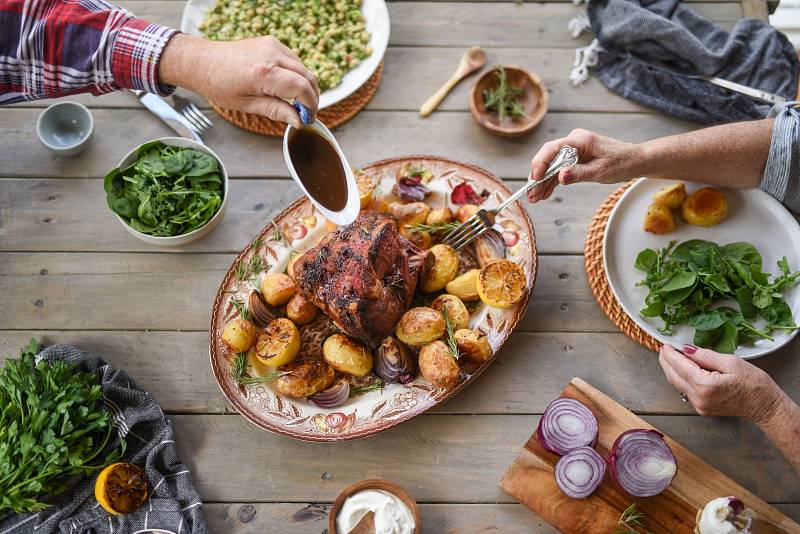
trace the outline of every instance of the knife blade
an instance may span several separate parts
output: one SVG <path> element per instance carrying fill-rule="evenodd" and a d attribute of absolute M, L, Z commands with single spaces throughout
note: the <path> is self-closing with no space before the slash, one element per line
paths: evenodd
<path fill-rule="evenodd" d="M 204 145 L 204 143 L 199 134 L 193 129 L 188 121 L 174 108 L 165 100 L 161 97 L 155 94 L 137 90 L 131 91 L 136 95 L 143 105 L 166 124 L 180 136 L 192 139 Z"/>

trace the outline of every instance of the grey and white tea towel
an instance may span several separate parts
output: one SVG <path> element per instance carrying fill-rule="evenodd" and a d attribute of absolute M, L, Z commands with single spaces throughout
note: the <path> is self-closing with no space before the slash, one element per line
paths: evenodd
<path fill-rule="evenodd" d="M 787 38 L 764 21 L 753 19 L 740 19 L 729 33 L 677 0 L 588 0 L 587 16 L 578 17 L 569 25 L 575 37 L 584 29 L 591 29 L 595 36 L 593 43 L 576 51 L 576 65 L 571 77 L 572 82 L 578 84 L 592 73 L 607 87 L 625 97 L 673 116 L 703 124 L 714 124 L 764 118 L 768 115 L 771 105 L 719 87 L 699 78 L 680 74 L 714 76 L 794 100 L 797 93 L 800 65 L 797 53 Z"/>
<path fill-rule="evenodd" d="M 53 345 L 42 351 L 37 357 L 52 360 L 60 359 L 75 365 L 79 371 L 96 373 L 100 379 L 105 405 L 112 412 L 114 425 L 126 443 L 124 461 L 143 467 L 147 474 L 150 497 L 141 508 L 130 514 L 115 516 L 108 514 L 94 498 L 94 484 L 97 475 L 81 479 L 71 490 L 55 497 L 52 506 L 38 513 L 12 514 L 0 520 L 0 534 L 112 534 L 130 534 L 138 530 L 149 528 L 165 529 L 181 534 L 207 534 L 207 529 L 202 514 L 202 504 L 198 493 L 193 486 L 188 468 L 181 462 L 176 449 L 172 426 L 153 397 L 138 386 L 134 380 L 123 371 L 110 366 L 102 358 L 67 345 Z"/>
<path fill-rule="evenodd" d="M 770 117 L 775 117 L 769 154 L 760 188 L 783 203 L 788 209 L 796 214 L 800 214 L 800 108 L 800 102 L 792 102 L 782 106 L 775 106 L 770 113 Z"/>

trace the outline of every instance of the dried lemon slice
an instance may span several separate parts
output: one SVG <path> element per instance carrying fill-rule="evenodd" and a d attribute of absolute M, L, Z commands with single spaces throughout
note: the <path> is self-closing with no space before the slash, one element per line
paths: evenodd
<path fill-rule="evenodd" d="M 500 308 L 508 308 L 519 302 L 525 293 L 527 285 L 526 277 L 522 268 L 514 262 L 507 260 L 495 260 L 482 268 L 478 277 L 477 289 L 480 299 L 489 306 Z"/>
<path fill-rule="evenodd" d="M 109 513 L 115 515 L 121 515 L 130 513 L 138 509 L 148 499 L 148 491 L 146 475 L 142 469 L 136 465 L 125 463 L 116 463 L 108 466 L 101 471 L 95 483 L 95 496 L 100 505 Z"/>

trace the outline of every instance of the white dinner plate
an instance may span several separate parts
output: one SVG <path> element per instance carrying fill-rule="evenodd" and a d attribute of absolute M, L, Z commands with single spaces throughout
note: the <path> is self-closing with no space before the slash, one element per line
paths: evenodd
<path fill-rule="evenodd" d="M 367 82 L 374 73 L 382 60 L 389 42 L 390 24 L 389 15 L 385 0 L 363 0 L 361 8 L 366 20 L 366 29 L 371 35 L 368 46 L 373 49 L 373 53 L 361 62 L 359 66 L 345 74 L 340 85 L 322 92 L 320 96 L 319 109 L 323 109 L 333 105 L 345 99 Z M 203 35 L 198 28 L 207 13 L 215 4 L 215 0 L 189 0 L 184 9 L 181 22 L 181 31 L 188 34 L 199 36 Z"/>
<path fill-rule="evenodd" d="M 673 336 L 662 335 L 658 329 L 663 323 L 660 318 L 647 318 L 640 315 L 648 288 L 635 286 L 645 275 L 633 267 L 639 252 L 647 247 L 657 251 L 675 239 L 678 243 L 692 239 L 701 239 L 722 244 L 744 241 L 753 244 L 763 256 L 763 271 L 775 274 L 778 270 L 776 262 L 785 255 L 792 271 L 800 270 L 800 226 L 793 216 L 775 199 L 759 189 L 741 190 L 725 189 L 729 206 L 728 217 L 720 224 L 706 228 L 688 224 L 677 214 L 678 228 L 671 233 L 659 236 L 643 231 L 642 226 L 646 210 L 652 202 L 652 196 L 670 182 L 642 178 L 623 194 L 610 215 L 603 241 L 604 266 L 610 287 L 626 314 L 650 335 L 659 341 L 679 347 L 692 343 L 694 329 L 687 325 L 675 327 Z M 773 352 L 788 343 L 798 333 L 796 329 L 791 332 L 774 331 L 774 341 L 758 340 L 753 343 L 739 346 L 735 353 L 746 359 L 754 358 Z M 783 295 L 793 312 L 796 321 L 800 319 L 800 289 L 796 286 L 784 291 Z M 686 184 L 689 194 L 703 186 L 696 184 Z M 753 321 L 757 327 L 765 323 L 760 319 Z"/>

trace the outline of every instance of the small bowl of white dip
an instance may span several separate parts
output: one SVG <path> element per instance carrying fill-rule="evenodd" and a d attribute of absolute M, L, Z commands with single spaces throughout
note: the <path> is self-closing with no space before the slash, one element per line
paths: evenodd
<path fill-rule="evenodd" d="M 330 534 L 348 534 L 352 533 L 374 534 L 421 534 L 422 530 L 419 509 L 414 499 L 401 487 L 391 482 L 380 479 L 370 479 L 357 482 L 345 488 L 335 501 L 330 512 L 328 530 Z M 363 530 L 367 524 L 373 527 Z M 372 513 L 371 519 L 364 517 Z"/>

